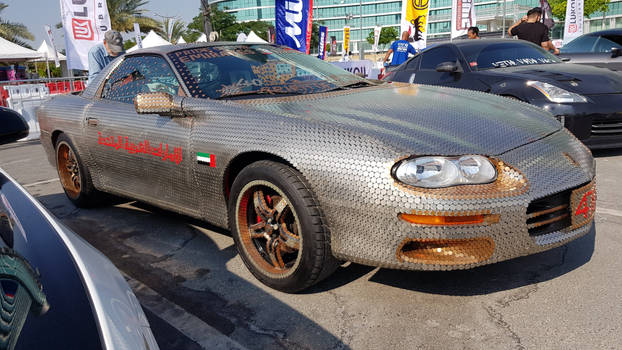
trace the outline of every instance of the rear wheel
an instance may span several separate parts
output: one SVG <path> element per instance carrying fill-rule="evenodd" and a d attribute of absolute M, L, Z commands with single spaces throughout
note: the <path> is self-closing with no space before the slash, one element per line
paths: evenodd
<path fill-rule="evenodd" d="M 296 292 L 315 284 L 332 273 L 339 264 L 330 251 L 329 235 L 320 209 L 308 185 L 300 173 L 285 165 L 270 161 L 260 161 L 250 165 L 242 170 L 233 183 L 229 206 L 230 227 L 238 250 L 245 264 L 257 279 L 270 287 L 287 292 Z"/>
<path fill-rule="evenodd" d="M 88 207 L 98 203 L 101 198 L 102 194 L 93 187 L 88 169 L 84 166 L 71 141 L 65 134 L 61 134 L 58 139 L 56 146 L 56 158 L 58 175 L 65 193 L 70 200 L 78 207 Z"/>

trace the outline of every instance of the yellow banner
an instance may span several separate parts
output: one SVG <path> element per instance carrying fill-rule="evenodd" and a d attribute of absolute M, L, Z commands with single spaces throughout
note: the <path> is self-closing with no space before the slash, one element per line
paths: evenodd
<path fill-rule="evenodd" d="M 349 51 L 350 33 L 350 28 L 349 26 L 345 26 L 343 29 L 344 33 L 343 37 L 344 37 L 343 43 L 343 47 L 344 55 L 347 55 L 350 50 Z"/>
<path fill-rule="evenodd" d="M 401 24 L 402 31 L 408 31 L 411 37 L 413 38 L 415 47 L 420 46 L 416 44 L 423 44 L 425 48 L 427 21 L 429 10 L 429 0 L 404 0 L 402 8 L 402 26 Z"/>

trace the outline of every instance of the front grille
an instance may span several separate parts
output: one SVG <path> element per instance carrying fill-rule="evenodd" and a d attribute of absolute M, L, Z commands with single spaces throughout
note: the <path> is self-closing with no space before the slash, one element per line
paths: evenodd
<path fill-rule="evenodd" d="M 622 121 L 596 121 L 592 123 L 591 134 L 595 136 L 607 136 L 622 135 Z"/>
<path fill-rule="evenodd" d="M 538 236 L 561 230 L 571 225 L 570 210 L 570 197 L 572 189 L 564 191 L 542 198 L 536 200 L 530 203 L 527 210 L 527 225 L 530 236 Z"/>

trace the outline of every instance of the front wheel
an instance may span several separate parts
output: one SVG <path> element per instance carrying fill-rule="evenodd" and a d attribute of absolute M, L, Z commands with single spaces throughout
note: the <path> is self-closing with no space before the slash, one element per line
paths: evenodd
<path fill-rule="evenodd" d="M 78 207 L 89 207 L 97 204 L 101 200 L 102 194 L 93 187 L 88 169 L 84 166 L 71 141 L 65 134 L 61 134 L 56 144 L 56 152 L 57 170 L 61 184 L 65 193 L 72 203 Z"/>
<path fill-rule="evenodd" d="M 229 220 L 232 233 L 237 249 L 245 264 L 257 279 L 275 289 L 287 292 L 297 292 L 318 282 L 332 273 L 338 266 L 338 262 L 332 255 L 330 248 L 330 239 L 323 216 L 316 199 L 302 175 L 291 167 L 271 161 L 259 161 L 244 168 L 236 178 L 232 186 L 229 204 Z"/>

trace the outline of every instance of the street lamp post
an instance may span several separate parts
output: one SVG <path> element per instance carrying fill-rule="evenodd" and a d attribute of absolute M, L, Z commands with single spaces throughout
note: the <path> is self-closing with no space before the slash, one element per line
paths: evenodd
<path fill-rule="evenodd" d="M 360 60 L 364 60 L 363 40 L 363 35 L 362 30 L 363 26 L 362 24 L 363 20 L 362 15 L 363 15 L 362 10 L 362 0 L 359 0 L 359 5 L 360 15 L 359 22 L 360 20 L 359 27 L 359 56 Z"/>

